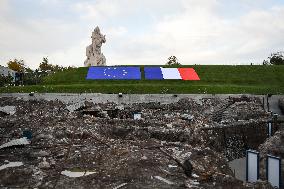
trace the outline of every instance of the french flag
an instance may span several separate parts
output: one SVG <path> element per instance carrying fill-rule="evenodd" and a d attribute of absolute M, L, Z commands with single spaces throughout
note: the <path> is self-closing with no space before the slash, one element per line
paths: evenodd
<path fill-rule="evenodd" d="M 168 79 L 185 80 L 189 80 L 193 81 L 200 80 L 199 76 L 198 75 L 193 68 L 171 68 L 153 67 L 145 67 L 144 69 L 145 75 L 145 79 L 150 80 L 159 80 Z"/>

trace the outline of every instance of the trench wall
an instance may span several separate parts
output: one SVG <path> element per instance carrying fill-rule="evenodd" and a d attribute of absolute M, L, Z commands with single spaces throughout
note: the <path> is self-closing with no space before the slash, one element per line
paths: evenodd
<path fill-rule="evenodd" d="M 216 150 L 225 154 L 228 159 L 231 160 L 241 158 L 245 156 L 245 151 L 249 149 L 257 150 L 260 144 L 264 143 L 268 136 L 267 127 L 267 122 L 261 121 L 263 122 L 239 123 L 230 126 L 222 127 L 205 128 L 202 130 L 210 136 L 215 136 L 213 140 L 209 140 L 210 145 Z M 278 122 L 272 122 L 273 134 L 278 130 L 279 126 Z"/>

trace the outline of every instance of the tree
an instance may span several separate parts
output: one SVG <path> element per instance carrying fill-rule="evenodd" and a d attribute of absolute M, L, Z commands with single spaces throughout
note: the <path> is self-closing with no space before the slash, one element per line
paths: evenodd
<path fill-rule="evenodd" d="M 54 68 L 52 64 L 49 64 L 49 62 L 48 57 L 43 57 L 43 61 L 40 63 L 39 68 L 42 72 L 43 71 L 52 70 L 52 72 Z"/>
<path fill-rule="evenodd" d="M 170 56 L 168 59 L 168 63 L 167 61 L 166 65 L 181 65 L 178 61 L 176 57 L 177 56 Z"/>
<path fill-rule="evenodd" d="M 263 63 L 263 65 L 284 65 L 284 52 L 275 52 L 277 53 L 272 53 L 270 57 L 268 57 L 268 60 L 264 60 Z"/>
<path fill-rule="evenodd" d="M 7 63 L 8 67 L 9 68 L 17 72 L 24 72 L 25 70 L 25 65 L 24 60 L 20 59 L 22 60 L 15 59 L 13 60 L 11 60 Z"/>
<path fill-rule="evenodd" d="M 38 71 L 39 70 L 45 72 L 49 71 L 56 72 L 67 70 L 74 68 L 72 67 L 64 67 L 62 66 L 49 64 L 49 62 L 48 57 L 43 57 L 43 61 L 40 63 Z"/>
<path fill-rule="evenodd" d="M 9 74 L 8 76 L 4 76 L 0 74 L 0 87 L 10 84 L 14 83 L 13 82 L 13 77 Z"/>

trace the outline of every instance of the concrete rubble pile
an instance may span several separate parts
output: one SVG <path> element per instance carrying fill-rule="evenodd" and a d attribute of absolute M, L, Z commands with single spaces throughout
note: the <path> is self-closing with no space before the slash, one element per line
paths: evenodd
<path fill-rule="evenodd" d="M 259 146 L 260 158 L 260 176 L 263 180 L 266 176 L 266 171 L 265 173 L 266 167 L 267 154 L 274 156 L 279 157 L 282 159 L 282 165 L 283 165 L 284 161 L 284 129 L 277 131 L 274 135 L 266 140 L 265 143 L 264 143 Z M 282 166 L 282 173 L 281 173 L 283 176 L 284 172 L 284 167 Z"/>
<path fill-rule="evenodd" d="M 257 119 L 267 119 L 267 115 L 256 100 L 251 98 L 239 99 L 230 99 L 208 98 L 200 100 L 184 99 L 172 104 L 150 103 L 126 104 L 81 102 L 76 104 L 65 104 L 60 101 L 40 101 L 32 100 L 26 101 L 15 98 L 0 98 L 0 107 L 15 106 L 14 114 L 0 114 L 0 145 L 16 139 L 22 138 L 24 133 L 30 133 L 30 143 L 27 145 L 13 146 L 0 149 L 0 166 L 5 166 L 0 172 L 0 188 L 88 188 L 155 188 L 251 188 L 255 185 L 249 185 L 234 178 L 225 154 L 217 150 L 210 142 L 214 136 L 210 136 L 201 129 L 231 124 L 239 120 L 251 121 Z M 217 111 L 221 112 L 221 120 L 214 121 L 213 118 Z M 141 119 L 133 120 L 133 114 L 138 112 L 142 114 Z M 21 162 L 20 166 L 9 167 L 8 164 L 14 162 Z M 257 183 L 260 187 L 264 187 L 268 183 Z"/>

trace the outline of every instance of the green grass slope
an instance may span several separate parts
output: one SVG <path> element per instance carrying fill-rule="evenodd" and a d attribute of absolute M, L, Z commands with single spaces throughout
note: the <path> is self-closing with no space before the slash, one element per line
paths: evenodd
<path fill-rule="evenodd" d="M 258 94 L 265 94 L 269 93 L 276 94 L 284 94 L 284 66 L 264 66 L 260 65 L 246 66 L 205 65 L 197 65 L 193 66 L 182 66 L 185 67 L 194 67 L 200 78 L 202 81 L 159 80 L 144 80 L 144 66 L 141 66 L 142 80 L 122 80 L 118 81 L 114 80 L 87 80 L 85 79 L 88 69 L 84 67 L 57 73 L 49 76 L 44 80 L 44 84 L 35 86 L 16 87 L 0 88 L 1 92 L 29 92 L 33 91 L 42 92 L 70 92 L 79 93 L 88 92 L 111 93 L 116 93 L 120 92 L 125 93 L 202 93 L 225 94 L 239 94 L 243 93 Z"/>

